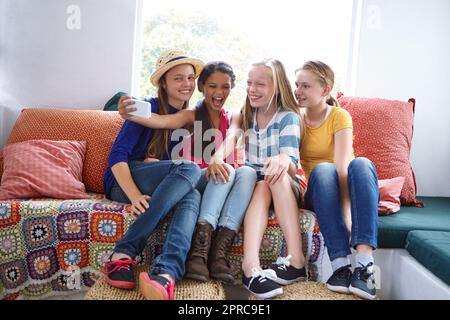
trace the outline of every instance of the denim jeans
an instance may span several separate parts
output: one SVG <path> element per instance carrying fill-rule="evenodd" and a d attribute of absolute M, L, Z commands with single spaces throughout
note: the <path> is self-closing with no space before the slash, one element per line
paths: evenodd
<path fill-rule="evenodd" d="M 212 178 L 208 183 L 205 176 L 207 168 L 203 170 L 198 184 L 197 189 L 202 193 L 202 197 L 198 222 L 207 222 L 215 229 L 218 227 L 226 227 L 237 232 L 241 224 L 248 205 L 252 196 L 256 181 L 256 172 L 253 168 L 245 166 L 235 169 L 228 165 L 230 172 L 229 180 L 225 185 L 219 177 L 216 186 Z"/>
<path fill-rule="evenodd" d="M 181 279 L 185 271 L 185 262 L 191 243 L 192 236 L 198 216 L 200 200 L 200 194 L 195 188 L 200 176 L 200 168 L 194 162 L 175 162 L 168 160 L 153 162 L 133 162 L 129 164 L 133 179 L 142 194 L 150 195 L 149 207 L 144 213 L 140 215 L 127 231 L 123 238 L 115 246 L 114 252 L 126 254 L 133 258 L 142 252 L 146 245 L 149 237 L 161 221 L 172 210 L 173 214 L 168 227 L 164 244 L 160 255 L 156 257 L 154 263 L 153 274 L 169 273 L 175 280 Z M 108 198 L 115 201 L 130 203 L 130 200 L 115 181 Z"/>
<path fill-rule="evenodd" d="M 309 178 L 305 199 L 306 208 L 315 212 L 318 220 L 320 230 L 323 236 L 328 252 L 331 261 L 339 257 L 345 257 L 351 254 L 348 232 L 343 217 L 341 205 L 341 195 L 338 175 L 335 165 L 328 163 L 321 163 L 314 168 Z M 377 249 L 378 223 L 378 204 L 379 198 L 378 179 L 375 167 L 371 161 L 365 158 L 356 158 L 349 163 L 348 170 L 348 186 L 351 204 L 351 216 L 352 220 L 351 237 L 351 245 L 354 249 L 359 244 L 370 245 L 373 249 Z"/>

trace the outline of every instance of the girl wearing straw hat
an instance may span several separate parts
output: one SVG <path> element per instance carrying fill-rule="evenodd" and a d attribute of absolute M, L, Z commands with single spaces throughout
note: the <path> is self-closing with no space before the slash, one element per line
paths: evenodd
<path fill-rule="evenodd" d="M 189 250 L 199 211 L 200 195 L 195 188 L 200 177 L 200 170 L 197 164 L 190 161 L 178 162 L 170 160 L 170 153 L 175 144 L 169 141 L 170 130 L 155 130 L 126 120 L 114 143 L 108 159 L 108 166 L 104 179 L 105 192 L 108 198 L 114 201 L 131 203 L 131 210 L 136 219 L 121 240 L 116 243 L 113 253 L 103 269 L 108 283 L 115 287 L 129 289 L 135 286 L 133 268 L 137 263 L 135 259 L 143 250 L 149 237 L 161 220 L 172 210 L 173 216 L 167 230 L 165 242 L 161 254 L 154 259 L 154 267 L 151 272 L 142 272 L 139 277 L 141 293 L 148 299 L 173 299 L 175 281 L 180 280 L 185 272 L 185 261 Z M 157 61 L 155 70 L 151 77 L 151 83 L 158 88 L 158 96 L 147 100 L 151 105 L 152 112 L 159 114 L 174 114 L 186 108 L 195 88 L 195 80 L 203 68 L 203 61 L 191 58 L 179 50 L 170 50 L 161 54 Z M 130 97 L 121 97 L 119 105 L 128 105 Z"/>
<path fill-rule="evenodd" d="M 189 150 L 193 145 L 192 152 L 187 152 L 183 155 L 197 162 L 203 170 L 197 188 L 203 195 L 200 207 L 200 213 L 193 239 L 192 246 L 186 266 L 186 277 L 201 281 L 207 281 L 210 276 L 226 283 L 234 283 L 234 271 L 227 259 L 227 252 L 241 224 L 256 182 L 256 171 L 250 167 L 244 166 L 235 169 L 230 163 L 234 162 L 233 157 L 228 158 L 226 164 L 222 159 L 214 163 L 210 163 L 210 156 L 207 151 L 211 150 L 208 139 L 202 139 L 199 151 L 195 146 L 195 142 L 210 134 L 214 134 L 214 148 L 219 147 L 229 128 L 229 117 L 223 107 L 228 96 L 234 86 L 235 76 L 231 67 L 226 63 L 218 61 L 206 64 L 198 79 L 198 89 L 203 93 L 204 97 L 197 105 L 194 110 L 184 110 L 174 115 L 153 115 L 149 118 L 136 117 L 128 114 L 135 108 L 127 107 L 128 103 L 119 106 L 119 111 L 122 117 L 152 128 L 173 129 L 194 124 L 194 139 L 186 139 L 183 150 Z"/>

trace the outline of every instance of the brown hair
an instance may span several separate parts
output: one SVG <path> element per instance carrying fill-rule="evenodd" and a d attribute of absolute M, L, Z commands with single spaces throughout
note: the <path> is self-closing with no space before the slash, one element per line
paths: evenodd
<path fill-rule="evenodd" d="M 153 129 L 153 134 L 152 138 L 147 147 L 145 155 L 148 157 L 156 158 L 161 160 L 165 153 L 169 155 L 168 144 L 169 140 L 171 131 L 170 129 Z M 167 92 L 163 85 L 165 81 L 166 76 L 166 72 L 159 80 L 159 84 L 157 92 L 157 96 L 159 105 L 159 114 L 163 115 L 167 115 L 169 107 L 168 96 Z M 189 106 L 189 101 L 186 101 L 181 109 L 185 109 Z"/>
<path fill-rule="evenodd" d="M 197 81 L 198 90 L 204 94 L 203 90 L 206 82 L 211 75 L 217 72 L 219 72 L 229 76 L 231 84 L 231 90 L 235 85 L 235 81 L 236 77 L 232 68 L 228 63 L 221 61 L 213 61 L 206 64 L 201 72 Z M 212 123 L 204 98 L 195 107 L 195 121 L 201 121 L 202 125 L 202 138 L 205 132 L 213 127 L 213 123 Z M 202 140 L 202 151 L 206 148 L 210 142 Z M 192 153 L 194 153 L 194 149 L 192 146 Z M 192 139 L 192 143 L 194 143 L 194 139 Z M 211 153 L 214 154 L 215 150 Z"/>
<path fill-rule="evenodd" d="M 292 88 L 286 74 L 284 66 L 279 60 L 273 59 L 268 59 L 252 64 L 253 67 L 262 66 L 269 67 L 272 72 L 272 77 L 275 89 L 270 103 L 275 102 L 277 107 L 281 105 L 285 110 L 295 112 L 300 118 L 300 109 L 294 97 Z M 240 112 L 241 114 L 241 127 L 244 133 L 248 130 L 253 117 L 253 111 L 247 94 L 245 103 Z"/>
<path fill-rule="evenodd" d="M 322 87 L 328 86 L 333 90 L 335 76 L 333 71 L 328 65 L 320 61 L 308 61 L 304 63 L 302 67 L 297 69 L 295 73 L 302 70 L 309 71 L 318 77 L 318 81 L 320 82 Z M 327 98 L 326 103 L 338 107 L 339 105 L 336 99 L 331 96 L 331 93 Z"/>

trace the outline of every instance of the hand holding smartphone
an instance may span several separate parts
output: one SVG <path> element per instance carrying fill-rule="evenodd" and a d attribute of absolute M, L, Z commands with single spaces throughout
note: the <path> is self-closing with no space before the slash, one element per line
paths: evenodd
<path fill-rule="evenodd" d="M 145 118 L 149 118 L 151 115 L 151 107 L 150 103 L 136 99 L 130 99 L 135 102 L 133 103 L 135 104 L 128 105 L 127 108 L 135 108 L 138 110 L 131 112 L 127 114 Z"/>

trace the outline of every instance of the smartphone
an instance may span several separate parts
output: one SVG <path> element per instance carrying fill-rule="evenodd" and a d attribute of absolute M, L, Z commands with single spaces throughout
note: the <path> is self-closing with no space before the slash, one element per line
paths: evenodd
<path fill-rule="evenodd" d="M 151 115 L 151 106 L 149 102 L 144 101 L 135 99 L 130 99 L 136 103 L 133 104 L 126 107 L 129 108 L 135 108 L 138 110 L 131 112 L 128 113 L 131 115 L 133 115 L 145 118 L 149 118 Z"/>

